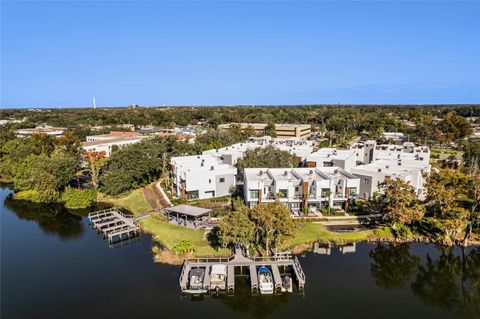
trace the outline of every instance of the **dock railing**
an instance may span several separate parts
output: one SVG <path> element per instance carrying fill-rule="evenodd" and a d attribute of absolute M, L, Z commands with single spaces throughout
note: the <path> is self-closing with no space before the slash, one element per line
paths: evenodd
<path fill-rule="evenodd" d="M 295 270 L 296 268 L 296 273 L 299 280 L 299 281 L 301 280 L 304 284 L 306 279 L 306 278 L 302 268 L 297 257 L 295 256 L 293 263 Z"/>

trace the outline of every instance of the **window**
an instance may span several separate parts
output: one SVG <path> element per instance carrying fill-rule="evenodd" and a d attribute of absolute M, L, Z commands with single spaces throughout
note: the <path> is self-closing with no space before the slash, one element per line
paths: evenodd
<path fill-rule="evenodd" d="M 369 180 L 368 179 L 364 179 L 364 184 L 368 184 L 367 185 L 369 184 Z"/>
<path fill-rule="evenodd" d="M 330 189 L 326 188 L 322 188 L 321 195 L 321 197 L 329 197 L 331 192 L 330 193 Z"/>
<path fill-rule="evenodd" d="M 209 179 L 209 184 L 211 184 L 211 179 Z"/>
<path fill-rule="evenodd" d="M 295 192 L 298 192 L 299 191 L 299 187 L 297 185 L 295 188 Z"/>
<path fill-rule="evenodd" d="M 349 191 L 350 196 L 355 196 L 357 195 L 357 191 L 356 187 L 351 187 L 350 186 Z"/>
<path fill-rule="evenodd" d="M 224 183 L 225 181 L 225 177 L 224 179 L 223 177 L 219 179 L 219 183 Z"/>
<path fill-rule="evenodd" d="M 288 190 L 286 189 L 280 189 L 279 191 L 280 197 L 284 198 L 288 196 Z"/>
<path fill-rule="evenodd" d="M 250 193 L 250 198 L 253 199 L 258 199 L 259 195 L 259 191 L 257 190 L 250 190 L 249 195 Z"/>
<path fill-rule="evenodd" d="M 191 191 L 187 192 L 187 195 L 189 200 L 194 199 L 198 199 L 199 197 L 199 191 L 197 190 L 195 191 Z"/>

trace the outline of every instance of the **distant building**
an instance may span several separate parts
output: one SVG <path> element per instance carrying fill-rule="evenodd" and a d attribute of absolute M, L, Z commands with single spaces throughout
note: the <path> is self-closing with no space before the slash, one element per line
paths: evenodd
<path fill-rule="evenodd" d="M 178 197 L 187 200 L 212 198 L 225 196 L 231 194 L 234 189 L 236 180 L 237 168 L 231 165 L 223 163 L 222 160 L 214 156 L 208 154 L 206 155 L 198 155 L 190 156 L 172 157 L 170 162 L 171 166 L 172 190 Z"/>
<path fill-rule="evenodd" d="M 308 139 L 311 134 L 311 125 L 303 124 L 275 124 L 275 129 L 277 138 L 291 138 Z M 229 123 L 227 124 L 220 124 L 217 128 L 221 130 L 224 129 L 230 129 L 233 125 L 238 125 L 242 130 L 251 129 L 258 135 L 266 135 L 266 130 L 268 125 L 264 123 Z"/>
<path fill-rule="evenodd" d="M 380 139 L 386 142 L 387 143 L 392 143 L 398 145 L 400 145 L 405 142 L 406 139 L 404 134 L 400 132 L 383 132 Z"/>
<path fill-rule="evenodd" d="M 86 151 L 104 152 L 106 157 L 110 157 L 114 146 L 120 147 L 137 143 L 143 140 L 146 137 L 136 132 L 119 132 L 113 131 L 108 134 L 96 135 L 86 137 L 86 142 L 82 143 L 82 149 Z"/>
<path fill-rule="evenodd" d="M 137 104 L 131 104 L 126 107 L 129 109 L 134 109 L 139 108 L 139 105 Z"/>
<path fill-rule="evenodd" d="M 43 126 L 38 126 L 40 127 L 33 128 L 21 129 L 15 130 L 15 135 L 18 137 L 24 137 L 33 135 L 38 134 L 45 134 L 50 136 L 61 137 L 66 129 L 66 128 L 59 127 Z"/>

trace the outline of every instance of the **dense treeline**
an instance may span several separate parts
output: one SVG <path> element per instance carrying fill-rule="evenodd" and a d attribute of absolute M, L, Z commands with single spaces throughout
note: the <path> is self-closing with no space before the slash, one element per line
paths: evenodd
<path fill-rule="evenodd" d="M 270 124 L 268 130 L 273 133 L 273 123 L 311 123 L 315 130 L 323 131 L 329 139 L 328 144 L 344 148 L 352 138 L 359 135 L 365 138 L 377 138 L 385 131 L 403 131 L 411 141 L 430 144 L 444 144 L 455 141 L 464 152 L 465 163 L 472 168 L 478 167 L 480 149 L 479 144 L 468 143 L 465 137 L 471 134 L 471 126 L 463 116 L 480 116 L 480 107 L 474 105 L 454 106 L 338 106 L 306 105 L 302 106 L 228 107 L 194 107 L 118 109 L 54 109 L 37 112 L 26 110 L 0 110 L 1 119 L 24 119 L 22 123 L 11 123 L 0 126 L 0 180 L 13 182 L 18 192 L 33 191 L 25 194 L 39 201 L 59 201 L 65 198 L 81 197 L 71 201 L 79 204 L 92 197 L 68 190 L 68 195 L 62 195 L 72 183 L 83 171 L 87 169 L 93 187 L 111 195 L 117 195 L 142 186 L 168 173 L 170 156 L 199 154 L 205 150 L 222 147 L 246 140 L 250 136 L 254 135 L 253 131 L 243 131 L 236 127 L 227 131 L 216 131 L 216 124 L 232 122 L 261 122 Z M 206 128 L 207 132 L 197 137 L 196 143 L 190 144 L 171 138 L 154 138 L 113 151 L 112 157 L 107 159 L 94 153 L 86 157 L 87 167 L 81 167 L 80 141 L 87 135 L 103 133 L 111 129 L 122 130 L 124 124 L 166 126 L 199 124 Z M 15 138 L 14 129 L 30 127 L 43 124 L 65 127 L 69 129 L 63 138 L 58 139 L 38 134 L 28 138 Z M 267 152 L 270 156 L 253 152 L 240 163 L 241 167 L 260 165 L 259 158 L 277 159 L 284 167 L 292 161 L 289 157 L 268 149 L 260 152 Z M 99 129 L 92 126 L 104 126 Z"/>
<path fill-rule="evenodd" d="M 301 105 L 297 106 L 233 106 L 149 108 L 128 109 L 124 108 L 82 109 L 47 109 L 40 112 L 34 112 L 22 109 L 5 109 L 0 111 L 0 118 L 20 118 L 28 117 L 29 122 L 39 124 L 46 123 L 53 126 L 63 126 L 72 127 L 81 125 L 85 127 L 100 125 L 119 125 L 123 124 L 167 126 L 196 124 L 205 122 L 212 127 L 222 123 L 235 122 L 290 123 L 307 123 L 315 125 L 328 125 L 328 129 L 347 130 L 353 127 L 357 130 L 371 130 L 376 127 L 383 126 L 385 130 L 390 130 L 398 126 L 397 120 L 416 120 L 423 116 L 441 117 L 450 112 L 463 116 L 480 116 L 480 108 L 476 105 L 435 105 L 422 106 L 396 105 L 354 106 Z"/>

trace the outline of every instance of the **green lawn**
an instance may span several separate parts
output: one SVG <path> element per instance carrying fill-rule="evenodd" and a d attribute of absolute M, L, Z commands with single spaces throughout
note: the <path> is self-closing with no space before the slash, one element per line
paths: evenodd
<path fill-rule="evenodd" d="M 195 230 L 168 223 L 156 217 L 149 216 L 141 221 L 141 228 L 145 231 L 153 235 L 154 240 L 160 243 L 164 247 L 170 251 L 176 244 L 182 240 L 188 240 L 192 242 L 195 248 L 195 256 L 200 257 L 229 256 L 233 253 L 228 249 L 221 249 L 215 250 L 204 237 L 204 230 Z"/>
<path fill-rule="evenodd" d="M 99 193 L 98 200 L 100 202 L 106 202 L 111 204 L 116 207 L 120 207 L 124 208 L 128 210 L 134 214 L 138 214 L 153 209 L 150 205 L 146 200 L 143 193 L 142 189 L 138 189 L 133 191 L 126 195 L 118 197 L 113 197 L 103 194 Z"/>
<path fill-rule="evenodd" d="M 304 223 L 300 225 L 300 229 L 297 229 L 294 236 L 285 242 L 282 248 L 291 248 L 302 244 L 318 242 L 329 242 L 335 244 L 340 244 L 349 242 L 353 242 L 364 241 L 373 234 L 373 230 L 367 230 L 355 232 L 345 233 L 340 233 L 332 232 L 328 231 L 325 227 L 319 224 L 308 223 Z"/>

